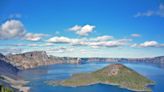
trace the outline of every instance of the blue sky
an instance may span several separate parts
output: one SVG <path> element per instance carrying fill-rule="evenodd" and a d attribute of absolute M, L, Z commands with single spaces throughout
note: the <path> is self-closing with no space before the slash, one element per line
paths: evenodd
<path fill-rule="evenodd" d="M 148 57 L 159 56 L 164 55 L 164 0 L 93 0 L 34 0 L 1 0 L 0 3 L 0 52 L 5 54 L 12 53 L 20 53 L 29 51 L 40 50 L 45 50 L 49 54 L 57 56 L 84 57 Z"/>

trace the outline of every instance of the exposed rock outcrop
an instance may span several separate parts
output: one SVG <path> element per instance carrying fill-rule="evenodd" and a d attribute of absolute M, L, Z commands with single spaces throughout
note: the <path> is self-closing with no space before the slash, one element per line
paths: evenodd
<path fill-rule="evenodd" d="M 157 57 L 151 58 L 78 58 L 62 57 L 58 57 L 50 55 L 46 55 L 48 54 L 44 51 L 32 51 L 34 52 L 29 52 L 18 54 L 12 54 L 4 56 L 5 55 L 0 54 L 0 64 L 2 70 L 7 68 L 8 67 L 12 67 L 7 70 L 12 70 L 17 71 L 17 68 L 21 70 L 32 68 L 39 66 L 54 64 L 64 64 L 62 63 L 71 64 L 75 64 L 93 62 L 140 62 L 157 64 L 161 66 L 164 66 L 164 56 Z"/>
<path fill-rule="evenodd" d="M 35 51 L 33 52 L 28 52 L 20 54 L 8 55 L 7 57 L 10 61 L 11 64 L 17 67 L 22 70 L 32 68 L 39 66 L 54 64 L 67 63 L 75 64 L 80 62 L 77 59 L 77 58 L 60 57 L 50 56 L 49 57 L 45 51 Z"/>
<path fill-rule="evenodd" d="M 10 65 L 10 61 L 6 58 L 7 57 L 1 54 L 0 55 L 0 74 L 11 76 L 12 74 L 16 74 L 18 71 L 18 69 L 14 66 L 11 64 Z"/>

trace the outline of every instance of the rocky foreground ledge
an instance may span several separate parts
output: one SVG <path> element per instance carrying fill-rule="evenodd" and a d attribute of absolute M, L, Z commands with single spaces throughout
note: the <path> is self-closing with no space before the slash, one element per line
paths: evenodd
<path fill-rule="evenodd" d="M 0 75 L 0 85 L 4 85 L 2 86 L 5 87 L 5 85 L 8 90 L 2 92 L 30 92 L 30 87 L 24 86 L 29 82 L 18 78 L 16 79 L 14 79 L 10 77 L 2 75 Z M 0 91 L 1 92 L 1 89 Z"/>
<path fill-rule="evenodd" d="M 154 84 L 154 82 L 143 76 L 131 69 L 121 64 L 113 64 L 104 68 L 91 73 L 85 73 L 75 74 L 70 78 L 65 80 L 57 81 L 49 81 L 48 83 L 49 85 L 62 86 L 75 87 L 82 86 L 86 86 L 96 84 L 102 84 L 113 85 L 117 85 L 121 87 L 126 88 L 130 90 L 142 92 L 141 91 L 147 92 L 152 90 L 146 86 Z"/>

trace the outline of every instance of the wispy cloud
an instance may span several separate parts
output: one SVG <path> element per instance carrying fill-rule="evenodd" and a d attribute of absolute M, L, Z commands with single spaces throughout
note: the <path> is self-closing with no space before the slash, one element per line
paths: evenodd
<path fill-rule="evenodd" d="M 131 34 L 131 37 L 140 37 L 142 35 L 138 34 L 134 33 L 136 34 Z"/>
<path fill-rule="evenodd" d="M 69 47 L 57 47 L 55 48 L 50 48 L 46 49 L 47 52 L 51 52 L 51 53 L 55 52 L 59 53 L 72 52 L 74 51 L 74 48 L 72 47 L 67 48 Z"/>
<path fill-rule="evenodd" d="M 7 54 L 13 54 L 22 53 L 23 51 L 23 49 L 17 48 L 1 48 L 0 51 L 0 53 Z"/>
<path fill-rule="evenodd" d="M 106 35 L 102 36 L 99 36 L 95 38 L 89 40 L 98 41 L 106 41 L 111 40 L 115 37 L 111 36 Z"/>
<path fill-rule="evenodd" d="M 0 44 L 1 47 L 20 47 L 18 48 L 23 47 L 47 47 L 54 46 L 54 43 L 45 43 L 41 42 L 43 43 L 31 43 L 27 44 L 23 43 L 19 44 L 21 43 L 15 44 Z"/>
<path fill-rule="evenodd" d="M 79 47 L 79 45 L 95 47 L 99 46 L 106 47 L 116 47 L 125 45 L 130 41 L 132 40 L 130 39 L 120 39 L 110 40 L 114 37 L 110 36 L 101 36 L 94 38 L 80 38 L 82 39 L 72 38 L 65 37 L 61 36 L 63 37 L 53 37 L 49 39 L 48 38 L 48 42 L 55 43 L 62 43 L 74 45 L 74 46 L 78 45 Z"/>
<path fill-rule="evenodd" d="M 37 34 L 31 33 L 27 33 L 24 37 L 25 40 L 34 41 L 38 41 L 42 39 L 43 37 L 48 36 L 48 34 L 44 34 L 36 33 Z"/>
<path fill-rule="evenodd" d="M 164 4 L 160 4 L 158 10 L 149 10 L 145 12 L 139 12 L 133 16 L 135 17 L 148 16 L 146 17 L 153 16 L 157 16 L 164 17 Z"/>
<path fill-rule="evenodd" d="M 73 32 L 74 32 L 79 35 L 82 36 L 86 36 L 94 30 L 95 26 L 91 25 L 86 25 L 82 26 L 76 25 L 68 29 Z"/>
<path fill-rule="evenodd" d="M 18 13 L 12 13 L 14 14 L 10 14 L 9 17 L 10 19 L 17 18 L 21 18 L 22 16 L 22 14 Z"/>

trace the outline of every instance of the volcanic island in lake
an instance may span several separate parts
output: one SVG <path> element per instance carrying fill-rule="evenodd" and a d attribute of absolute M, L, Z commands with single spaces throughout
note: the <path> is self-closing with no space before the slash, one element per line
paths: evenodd
<path fill-rule="evenodd" d="M 112 64 L 107 66 L 102 69 L 98 70 L 94 72 L 88 73 L 83 73 L 75 74 L 70 78 L 65 80 L 57 81 L 49 81 L 48 83 L 49 85 L 62 86 L 72 87 L 85 86 L 96 84 L 104 84 L 115 85 L 119 86 L 123 88 L 126 88 L 130 90 L 137 91 L 151 91 L 151 89 L 146 86 L 154 84 L 154 82 L 143 76 L 131 69 L 121 64 Z"/>

